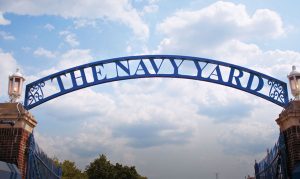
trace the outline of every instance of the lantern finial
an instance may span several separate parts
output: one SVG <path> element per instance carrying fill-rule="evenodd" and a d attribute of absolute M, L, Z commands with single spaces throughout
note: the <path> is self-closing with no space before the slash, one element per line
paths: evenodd
<path fill-rule="evenodd" d="M 288 76 L 290 86 L 292 94 L 295 98 L 295 100 L 300 100 L 300 72 L 296 71 L 296 67 L 294 64 L 292 67 L 292 70 Z"/>
<path fill-rule="evenodd" d="M 15 73 L 9 77 L 8 93 L 10 100 L 10 102 L 17 102 L 17 101 L 20 97 L 22 93 L 23 81 L 24 83 L 25 79 L 21 73 L 20 72 L 19 68 L 17 68 Z"/>

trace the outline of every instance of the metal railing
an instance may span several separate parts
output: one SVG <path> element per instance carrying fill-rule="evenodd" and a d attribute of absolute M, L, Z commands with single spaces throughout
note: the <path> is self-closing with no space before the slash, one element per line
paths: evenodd
<path fill-rule="evenodd" d="M 26 179 L 60 179 L 62 175 L 62 171 L 60 167 L 58 167 L 55 165 L 53 160 L 46 155 L 39 147 L 35 142 L 34 136 L 32 133 L 29 138 L 29 146 L 28 155 L 27 168 Z"/>
<path fill-rule="evenodd" d="M 267 156 L 262 160 L 254 165 L 255 171 L 255 175 L 256 179 L 288 179 L 287 166 L 287 160 L 285 143 L 283 134 L 280 134 L 279 138 L 277 142 L 274 147 L 270 150 L 268 150 Z"/>

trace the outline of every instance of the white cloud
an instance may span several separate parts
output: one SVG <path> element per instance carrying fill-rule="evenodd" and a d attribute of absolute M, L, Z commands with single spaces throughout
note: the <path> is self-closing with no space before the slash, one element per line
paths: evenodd
<path fill-rule="evenodd" d="M 296 64 L 300 59 L 299 52 L 284 50 L 272 50 L 264 51 L 256 44 L 250 43 L 253 39 L 268 40 L 278 40 L 276 38 L 285 35 L 282 19 L 276 12 L 266 9 L 258 9 L 251 15 L 246 11 L 246 7 L 241 4 L 236 5 L 230 2 L 225 2 L 219 1 L 203 9 L 191 11 L 184 10 L 178 11 L 172 16 L 167 18 L 161 23 L 157 27 L 158 32 L 162 32 L 165 36 L 157 47 L 152 53 L 159 53 L 176 54 L 196 56 L 211 58 L 243 66 L 257 70 L 284 80 L 286 78 L 281 74 L 288 74 L 291 65 Z"/>
<path fill-rule="evenodd" d="M 0 37 L 5 40 L 15 40 L 15 37 L 9 33 L 8 33 L 4 31 L 0 31 Z"/>
<path fill-rule="evenodd" d="M 51 24 L 48 23 L 43 26 L 43 27 L 49 31 L 51 31 L 55 29 L 55 27 Z"/>
<path fill-rule="evenodd" d="M 76 34 L 73 33 L 69 31 L 61 31 L 59 34 L 64 37 L 64 41 L 70 45 L 71 47 L 75 47 L 79 45 L 80 44 L 76 37 Z"/>
<path fill-rule="evenodd" d="M 300 53 L 295 51 L 287 50 L 269 50 L 265 51 L 259 48 L 259 46 L 254 44 L 249 44 L 241 42 L 236 40 L 225 42 L 225 43 L 215 48 L 205 49 L 201 52 L 207 56 L 231 63 L 239 65 L 250 68 L 257 71 L 273 76 L 284 81 L 287 81 L 286 76 L 291 70 L 291 66 L 299 64 L 300 58 Z"/>
<path fill-rule="evenodd" d="M 82 168 L 100 153 L 107 153 L 110 159 L 123 163 L 131 163 L 137 166 L 150 178 L 183 178 L 187 176 L 191 178 L 199 178 L 199 172 L 208 179 L 218 168 L 225 178 L 241 178 L 248 173 L 253 173 L 253 160 L 262 158 L 265 153 L 266 146 L 270 148 L 277 139 L 276 135 L 279 131 L 274 120 L 281 111 L 281 108 L 259 98 L 243 92 L 209 83 L 175 79 L 142 79 L 134 81 L 118 82 L 78 91 L 41 105 L 36 112 L 45 121 L 59 120 L 60 125 L 66 121 L 67 125 L 71 130 L 74 126 L 68 121 L 77 121 L 80 129 L 68 136 L 57 133 L 52 138 L 41 133 L 39 142 L 49 154 L 58 155 L 62 158 L 71 159 L 79 163 Z M 300 60 L 300 53 L 292 51 L 274 50 L 264 51 L 258 45 L 244 42 L 251 37 L 259 38 L 253 31 L 261 34 L 266 39 L 278 37 L 284 34 L 279 28 L 250 29 L 262 23 L 256 16 L 266 16 L 264 23 L 270 22 L 269 27 L 281 27 L 276 24 L 278 18 L 268 10 L 256 11 L 253 16 L 249 16 L 242 5 L 236 5 L 229 3 L 220 2 L 207 8 L 207 19 L 211 22 L 206 29 L 195 25 L 199 22 L 198 11 L 189 18 L 179 13 L 173 24 L 167 19 L 164 23 L 171 23 L 158 30 L 167 36 L 159 45 L 158 52 L 183 53 L 191 55 L 210 57 L 245 66 L 266 73 L 285 78 L 292 63 L 297 64 Z M 61 55 L 61 60 L 54 68 L 40 73 L 44 76 L 55 71 L 90 62 L 93 58 L 89 50 L 73 49 Z M 209 45 L 198 36 L 204 37 L 208 35 L 215 42 Z M 215 117 L 218 112 L 225 114 L 217 122 Z M 57 131 L 67 131 L 64 127 L 54 126 Z M 210 30 L 224 29 L 229 31 L 217 33 Z M 236 155 L 230 155 L 229 149 L 234 150 Z M 236 33 L 236 28 L 240 28 L 241 32 Z M 219 6 L 223 3 L 227 10 Z M 234 109 L 239 111 L 233 114 Z M 246 26 L 251 30 L 247 31 Z"/>
<path fill-rule="evenodd" d="M 1 0 L 0 3 L 0 10 L 4 12 L 10 12 L 22 15 L 52 15 L 61 16 L 67 18 L 77 18 L 100 19 L 106 19 L 114 21 L 118 21 L 130 27 L 137 36 L 141 38 L 147 38 L 149 34 L 149 30 L 147 25 L 141 18 L 136 10 L 132 6 L 129 0 L 115 0 L 117 1 L 105 0 L 100 1 L 94 0 L 90 0 L 88 3 L 84 0 L 73 2 L 75 1 L 67 0 L 62 2 L 57 0 L 53 1 L 52 0 L 40 1 L 30 0 L 26 1 L 18 0 L 13 2 L 9 1 Z"/>
<path fill-rule="evenodd" d="M 17 63 L 15 59 L 14 58 L 11 53 L 3 52 L 0 48 L 0 97 L 4 99 L 8 99 L 7 88 L 8 90 L 8 79 L 9 75 L 13 74 L 15 71 L 17 67 Z"/>
<path fill-rule="evenodd" d="M 276 38 L 286 35 L 281 18 L 276 12 L 266 9 L 256 10 L 252 16 L 248 14 L 244 5 L 236 5 L 232 3 L 224 2 L 217 2 L 203 9 L 193 11 L 181 10 L 165 20 L 157 26 L 157 31 L 165 35 L 158 46 L 154 53 L 181 54 L 211 58 L 247 67 L 275 77 L 287 82 L 286 76 L 291 70 L 292 64 L 299 64 L 300 58 L 300 53 L 295 51 L 287 50 L 262 50 L 259 45 L 250 42 L 258 39 L 263 40 L 277 40 Z M 229 89 L 207 85 L 207 88 L 201 88 L 196 95 L 191 91 L 186 91 L 189 87 L 188 85 L 181 85 L 175 84 L 173 90 L 180 85 L 180 90 L 195 96 L 192 100 L 198 101 L 199 107 L 199 113 L 205 115 L 211 120 L 216 121 L 216 128 L 218 128 L 217 139 L 223 154 L 236 156 L 240 159 L 253 160 L 255 159 L 260 160 L 265 154 L 265 148 L 272 148 L 277 139 L 279 131 L 278 127 L 274 121 L 281 111 L 281 108 L 263 100 L 238 91 L 234 92 Z M 228 178 L 236 178 L 229 175 Z"/>
<path fill-rule="evenodd" d="M 58 69 L 64 69 L 80 65 L 87 63 L 92 61 L 93 59 L 92 55 L 90 54 L 90 50 L 88 49 L 73 49 L 66 52 L 67 53 L 62 54 L 61 59 L 57 66 Z"/>
<path fill-rule="evenodd" d="M 164 39 L 158 47 L 155 53 L 170 54 L 174 53 L 176 54 L 180 53 L 186 55 L 204 57 L 218 60 L 223 61 L 241 66 L 255 70 L 275 77 L 284 81 L 287 81 L 286 76 L 291 70 L 292 65 L 298 65 L 300 60 L 300 53 L 295 51 L 287 50 L 269 50 L 265 51 L 261 49 L 258 45 L 245 43 L 237 40 L 231 40 L 222 42 L 220 45 L 213 47 L 206 47 L 201 44 L 193 43 L 190 45 L 182 46 L 182 44 L 174 43 L 167 39 Z"/>
<path fill-rule="evenodd" d="M 28 52 L 32 49 L 31 48 L 26 46 L 27 47 L 21 47 L 22 50 L 27 53 Z"/>
<path fill-rule="evenodd" d="M 270 147 L 275 140 L 274 133 L 276 133 L 275 122 L 271 124 L 275 111 L 279 112 L 278 107 L 271 111 L 271 116 L 266 108 L 254 111 L 248 107 L 247 101 L 255 102 L 258 109 L 265 105 L 264 100 L 255 99 L 250 95 L 246 95 L 235 90 L 201 82 L 187 80 L 149 79 L 140 79 L 142 80 L 111 83 L 109 89 L 110 93 L 100 92 L 96 93 L 91 89 L 81 90 L 45 104 L 39 107 L 40 116 L 45 120 L 58 120 L 62 125 L 65 121 L 70 128 L 74 127 L 69 121 L 78 121 L 80 130 L 73 134 L 62 135 L 57 133 L 52 137 L 42 134 L 39 143 L 49 155 L 55 155 L 62 159 L 70 159 L 75 161 L 83 168 L 100 153 L 105 153 L 113 162 L 129 163 L 135 165 L 141 172 L 149 177 L 166 178 L 161 175 L 170 176 L 168 167 L 164 168 L 165 172 L 159 170 L 159 168 L 172 163 L 184 156 L 187 162 L 175 172 L 178 178 L 182 178 L 187 169 L 194 165 L 198 165 L 204 162 L 208 164 L 201 167 L 201 175 L 209 175 L 214 165 L 222 169 L 222 174 L 232 178 L 232 172 L 237 168 L 227 166 L 225 171 L 223 161 L 232 165 L 242 165 L 240 170 L 233 175 L 244 175 L 244 171 L 249 173 L 248 164 L 251 172 L 254 158 L 264 153 L 266 146 Z M 216 104 L 221 104 L 225 102 L 230 104 L 231 101 L 246 104 L 242 107 L 251 110 L 248 114 L 232 123 L 216 123 L 210 118 L 205 116 L 205 111 L 201 115 L 197 112 L 207 101 Z M 236 147 L 237 154 L 233 155 L 227 150 L 231 147 Z M 188 176 L 197 176 L 199 170 L 193 171 Z M 263 130 L 265 135 L 260 135 Z M 60 142 L 54 142 L 60 138 Z M 242 163 L 247 160 L 247 164 Z M 156 162 L 151 160 L 155 158 Z"/>
<path fill-rule="evenodd" d="M 39 106 L 36 116 L 41 117 L 45 121 L 59 120 L 60 125 L 56 125 L 55 129 L 59 132 L 47 137 L 43 130 L 39 131 L 38 142 L 48 154 L 57 156 L 61 159 L 69 159 L 75 161 L 83 168 L 100 153 L 105 153 L 113 162 L 129 163 L 138 167 L 145 175 L 155 178 L 167 178 L 171 169 L 167 168 L 163 171 L 159 171 L 159 168 L 172 163 L 184 156 L 189 162 L 176 171 L 177 178 L 182 178 L 191 166 L 198 166 L 205 161 L 207 165 L 200 168 L 204 175 L 209 176 L 213 166 L 221 168 L 223 176 L 241 178 L 245 173 L 253 171 L 252 167 L 254 158 L 261 159 L 265 152 L 265 147 L 271 147 L 277 139 L 277 129 L 274 120 L 282 109 L 259 98 L 255 98 L 251 95 L 233 89 L 206 83 L 188 80 L 170 79 L 141 79 L 133 81 L 118 82 L 78 91 L 61 97 Z M 93 59 L 89 50 L 73 49 L 61 55 L 61 60 L 54 69 L 58 70 L 89 62 Z M 288 61 L 297 60 L 299 54 L 294 52 L 264 52 L 254 45 L 241 44 L 232 42 L 227 48 L 231 50 L 236 48 L 235 53 L 239 56 L 239 51 L 247 56 L 252 53 L 274 59 L 280 54 L 289 56 Z M 222 118 L 223 122 L 216 121 L 210 113 L 220 112 L 220 108 L 227 112 L 227 116 Z M 66 131 L 64 135 L 59 133 L 67 127 L 71 128 L 80 128 L 74 133 Z M 242 110 L 241 116 L 237 117 L 237 114 L 232 114 L 232 110 Z M 197 169 L 188 176 L 197 176 Z M 232 155 L 229 149 L 235 149 L 236 155 Z M 75 126 L 69 121 L 78 121 Z M 201 111 L 200 108 L 206 108 L 206 111 Z M 159 163 L 152 161 L 154 157 Z M 239 167 L 239 171 L 232 174 Z M 231 117 L 238 118 L 232 121 Z M 226 167 L 227 162 L 232 164 Z"/>
<path fill-rule="evenodd" d="M 131 45 L 127 45 L 126 50 L 126 52 L 130 54 L 132 51 L 132 46 Z"/>
<path fill-rule="evenodd" d="M 3 14 L 0 10 L 0 25 L 9 25 L 11 22 L 3 17 Z"/>
<path fill-rule="evenodd" d="M 71 49 L 71 50 L 64 52 L 66 53 L 59 54 L 55 54 L 58 60 L 59 59 L 60 59 L 55 66 L 52 66 L 45 69 L 36 74 L 29 76 L 25 77 L 27 78 L 27 81 L 31 81 L 32 82 L 40 78 L 44 77 L 62 70 L 66 69 L 80 65 L 91 62 L 93 59 L 92 55 L 90 54 L 90 50 L 88 49 Z M 47 67 L 46 64 L 45 67 Z"/>
<path fill-rule="evenodd" d="M 275 117 L 274 111 L 280 112 L 280 109 L 275 107 L 271 114 L 266 114 L 266 110 L 258 110 L 269 108 L 270 103 L 266 102 L 258 98 L 253 99 L 252 95 L 246 94 L 230 89 L 219 86 L 219 90 L 215 89 L 215 85 L 183 81 L 178 82 L 174 80 L 167 81 L 147 79 L 138 82 L 112 83 L 113 87 L 109 89 L 112 95 L 103 94 L 97 93 L 92 90 L 79 91 L 70 96 L 63 97 L 61 102 L 54 101 L 45 105 L 45 109 L 52 109 L 56 111 L 68 109 L 71 113 L 55 112 L 53 118 L 64 119 L 70 118 L 74 119 L 78 116 L 82 118 L 81 113 L 92 114 L 84 118 L 89 121 L 79 134 L 70 138 L 69 141 L 75 142 L 77 146 L 88 146 L 87 149 L 79 149 L 83 153 L 90 153 L 94 148 L 109 147 L 103 151 L 109 150 L 114 156 L 118 153 L 117 149 L 103 143 L 106 141 L 114 141 L 119 140 L 118 144 L 125 152 L 122 153 L 132 154 L 132 149 L 135 153 L 134 145 L 135 135 L 131 133 L 127 134 L 128 130 L 121 127 L 128 127 L 132 133 L 137 130 L 133 126 L 140 122 L 145 123 L 150 121 L 160 123 L 162 119 L 167 124 L 172 124 L 174 128 L 171 128 L 167 125 L 161 129 L 155 128 L 159 134 L 153 133 L 153 140 L 149 137 L 143 142 L 147 142 L 146 146 L 150 144 L 156 144 L 163 141 L 154 140 L 156 136 L 184 132 L 188 130 L 192 131 L 192 135 L 187 137 L 188 140 L 193 135 L 196 128 L 201 126 L 207 120 L 214 121 L 212 117 L 208 114 L 199 114 L 200 107 L 222 104 L 225 109 L 234 102 L 242 105 L 241 106 L 250 110 L 240 120 L 215 124 L 218 129 L 218 133 L 206 133 L 205 136 L 214 140 L 220 137 L 220 131 L 225 142 L 216 145 L 221 149 L 227 150 L 228 146 L 236 145 L 240 147 L 239 153 L 239 157 L 248 160 L 253 160 L 253 156 L 260 154 L 261 150 L 255 142 L 260 134 L 262 127 L 265 133 L 259 145 L 263 143 L 274 139 L 274 128 L 270 128 L 270 123 L 261 123 L 261 120 L 274 119 Z M 245 43 L 241 41 L 240 35 L 229 38 L 224 38 L 220 45 L 214 46 L 214 48 L 202 48 L 199 53 L 200 46 L 193 41 L 193 47 L 175 43 L 172 38 L 164 40 L 161 44 L 161 52 L 165 52 L 168 47 L 172 52 L 176 52 L 176 48 L 171 48 L 171 46 L 180 46 L 183 51 L 187 51 L 193 54 L 202 53 L 216 58 L 227 59 L 231 62 L 238 64 L 252 67 L 256 69 L 264 68 L 267 73 L 275 74 L 274 70 L 280 69 L 282 73 L 288 70 L 286 67 L 290 63 L 299 61 L 300 57 L 299 53 L 291 51 L 283 51 L 277 50 L 263 51 L 257 45 Z M 74 62 L 78 64 L 83 64 L 93 60 L 89 50 L 80 50 L 79 49 L 69 51 L 62 56 L 62 61 L 57 65 L 56 69 L 65 69 L 66 67 L 75 66 Z M 99 124 L 106 125 L 106 140 L 96 139 L 91 142 L 83 139 L 87 136 L 96 136 Z M 66 154 L 73 150 L 71 145 L 64 145 L 64 150 Z M 123 130 L 124 135 L 114 136 L 114 131 Z M 159 147 L 166 148 L 171 144 L 165 141 Z M 248 154 L 248 147 L 255 149 L 254 153 Z M 283 68 L 275 68 L 279 63 L 286 66 Z M 77 157 L 78 161 L 84 161 L 79 154 Z M 273 38 L 274 33 L 264 34 Z M 183 42 L 188 42 L 189 38 L 182 38 Z M 245 135 L 250 144 L 246 146 Z M 53 148 L 58 148 L 62 147 L 55 144 Z M 216 155 L 222 155 L 222 151 L 220 152 Z M 158 150 L 154 145 L 153 150 Z M 229 119 L 231 111 L 227 111 L 229 115 Z M 259 120 L 257 116 L 262 116 Z M 167 35 L 174 33 L 168 32 Z M 191 145 L 187 142 L 186 146 Z M 82 137 L 82 140 L 76 140 Z M 74 111 L 73 108 L 79 109 Z M 97 145 L 93 145 L 96 141 Z"/>
<path fill-rule="evenodd" d="M 217 166 L 222 169 L 222 174 L 228 178 L 239 178 L 246 173 L 252 172 L 253 160 L 262 158 L 265 154 L 265 148 L 273 145 L 277 139 L 278 129 L 274 121 L 282 109 L 259 98 L 255 98 L 251 95 L 234 89 L 207 83 L 186 80 L 148 79 L 132 81 L 118 82 L 78 91 L 48 102 L 39 107 L 39 115 L 45 120 L 60 120 L 60 123 L 66 122 L 70 128 L 75 127 L 67 121 L 79 121 L 80 128 L 79 132 L 62 135 L 58 133 L 51 137 L 46 137 L 43 133 L 39 141 L 48 154 L 52 154 L 64 159 L 74 160 L 83 168 L 100 153 L 106 153 L 112 161 L 124 163 L 130 163 L 139 167 L 147 176 L 160 178 L 164 175 L 169 176 L 166 171 L 172 170 L 165 167 L 165 172 L 158 172 L 159 168 L 180 159 L 180 155 L 190 159 L 176 174 L 177 178 L 182 178 L 188 167 L 201 164 L 204 160 L 208 164 L 202 168 L 203 175 L 209 176 L 213 166 Z M 262 63 L 261 68 L 273 74 L 273 68 L 279 61 L 287 63 L 299 61 L 300 54 L 292 51 L 262 51 L 257 45 L 243 43 L 235 40 L 227 42 L 222 48 L 216 50 L 221 56 L 232 57 L 237 60 L 244 56 L 246 64 L 258 64 L 252 61 L 257 59 Z M 76 49 L 67 52 L 61 56 L 62 60 L 54 69 L 65 69 L 69 67 L 89 62 L 93 59 L 89 50 Z M 216 121 L 215 116 L 216 110 L 226 115 Z M 159 165 L 149 158 L 160 160 Z M 63 127 L 56 126 L 56 130 L 63 130 Z M 229 162 L 235 167 L 224 166 Z M 240 168 L 239 172 L 234 172 L 236 167 Z M 197 176 L 197 173 L 190 173 L 190 176 Z M 269 67 L 267 61 L 273 61 Z M 148 168 L 154 168 L 155 174 Z M 162 151 L 173 151 L 167 154 Z M 64 139 L 59 142 L 54 142 L 59 139 Z M 239 110 L 233 114 L 232 110 Z M 107 91 L 101 88 L 108 88 Z M 215 49 L 211 49 L 212 53 Z"/>
<path fill-rule="evenodd" d="M 148 0 L 149 4 L 152 4 L 157 3 L 161 0 Z"/>
<path fill-rule="evenodd" d="M 77 91 L 74 95 L 67 95 L 63 97 L 62 96 L 63 100 L 57 100 L 49 101 L 47 112 L 47 113 L 51 114 L 56 112 L 54 111 L 60 111 L 63 107 L 66 111 L 65 110 L 64 114 L 59 114 L 65 116 L 64 119 L 75 119 L 77 118 L 86 116 L 86 114 L 92 114 L 90 116 L 94 115 L 97 116 L 102 116 L 106 115 L 112 110 L 114 110 L 114 102 L 109 95 L 94 92 L 92 89 L 89 88 L 87 89 Z M 80 98 L 81 103 L 77 103 Z M 98 102 L 101 101 L 101 103 Z"/>
<path fill-rule="evenodd" d="M 89 26 L 94 27 L 98 26 L 97 25 L 96 21 L 95 20 L 87 19 L 77 19 L 73 22 L 74 24 L 76 29 Z"/>
<path fill-rule="evenodd" d="M 33 52 L 35 54 L 33 55 L 49 58 L 55 58 L 56 57 L 55 53 L 52 52 L 41 47 L 40 47 Z"/>
<path fill-rule="evenodd" d="M 154 4 L 149 4 L 151 5 L 144 6 L 143 11 L 145 13 L 154 13 L 158 11 L 159 10 L 159 6 Z"/>
<path fill-rule="evenodd" d="M 93 59 L 92 55 L 90 54 L 90 50 L 88 49 L 72 49 L 56 57 L 59 59 L 60 59 L 56 66 L 50 68 L 42 71 L 38 74 L 34 76 L 30 76 L 30 77 L 29 81 L 33 81 L 37 79 L 48 75 L 59 71 L 73 67 L 87 63 L 91 62 Z"/>
<path fill-rule="evenodd" d="M 144 0 L 143 2 L 143 0 L 138 3 L 145 3 L 145 5 L 143 7 L 141 13 L 140 11 L 140 15 L 142 15 L 142 16 L 146 14 L 153 13 L 157 13 L 159 9 L 158 0 Z"/>
<path fill-rule="evenodd" d="M 195 45 L 200 50 L 206 47 L 210 48 L 218 46 L 227 41 L 235 40 L 244 41 L 244 40 L 251 41 L 251 40 L 275 38 L 283 36 L 285 33 L 281 17 L 276 12 L 266 9 L 257 9 L 252 16 L 246 10 L 246 6 L 239 4 L 237 5 L 233 3 L 219 1 L 203 9 L 191 11 L 185 10 L 177 11 L 174 15 L 167 18 L 161 23 L 157 27 L 158 32 L 165 34 L 165 39 L 161 41 L 160 49 L 172 50 L 181 52 L 181 49 L 186 49 L 190 48 L 195 49 Z"/>

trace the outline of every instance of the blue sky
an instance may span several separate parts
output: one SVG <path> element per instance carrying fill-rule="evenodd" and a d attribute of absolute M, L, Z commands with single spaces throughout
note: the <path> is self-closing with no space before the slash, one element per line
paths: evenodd
<path fill-rule="evenodd" d="M 299 2 L 291 1 L 269 1 L 265 0 L 241 1 L 215 1 L 185 0 L 181 1 L 159 0 L 131 0 L 101 1 L 91 0 L 67 1 L 47 0 L 43 1 L 27 0 L 8 1 L 0 0 L 0 102 L 7 101 L 7 78 L 18 66 L 24 75 L 27 83 L 61 70 L 85 63 L 117 57 L 144 54 L 172 54 L 203 57 L 220 60 L 253 69 L 285 81 L 292 65 L 300 66 L 300 52 L 298 42 L 300 41 Z M 103 153 L 113 162 L 119 162 L 130 165 L 135 165 L 140 173 L 154 179 L 169 178 L 177 179 L 186 178 L 215 178 L 215 173 L 219 172 L 219 178 L 226 179 L 242 178 L 248 174 L 253 175 L 253 164 L 255 159 L 260 160 L 266 153 L 266 149 L 272 147 L 278 138 L 279 130 L 275 121 L 282 108 L 264 100 L 237 90 L 222 86 L 203 82 L 179 79 L 156 79 L 131 80 L 104 84 L 71 93 L 50 101 L 31 110 L 39 123 L 34 132 L 40 146 L 51 156 L 56 156 L 62 160 L 67 159 L 75 161 L 82 170 L 94 158 Z"/>

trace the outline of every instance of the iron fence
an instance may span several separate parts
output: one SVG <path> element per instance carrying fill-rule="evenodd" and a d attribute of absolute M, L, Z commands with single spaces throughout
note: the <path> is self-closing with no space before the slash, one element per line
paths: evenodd
<path fill-rule="evenodd" d="M 285 143 L 283 134 L 280 134 L 279 138 L 275 145 L 272 149 L 267 151 L 267 154 L 265 158 L 259 162 L 255 162 L 255 167 L 254 165 L 256 179 L 288 179 L 287 166 L 286 160 L 287 162 L 287 160 Z"/>
<path fill-rule="evenodd" d="M 26 179 L 60 179 L 62 175 L 62 171 L 60 167 L 58 167 L 55 165 L 53 160 L 46 155 L 40 148 L 36 143 L 33 134 L 31 134 L 29 138 L 29 144 L 28 157 L 27 168 Z"/>

